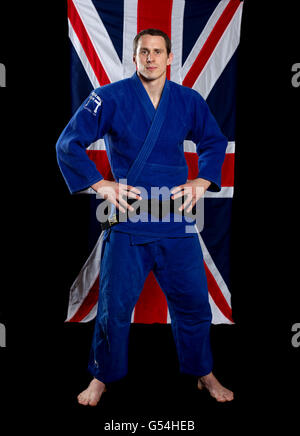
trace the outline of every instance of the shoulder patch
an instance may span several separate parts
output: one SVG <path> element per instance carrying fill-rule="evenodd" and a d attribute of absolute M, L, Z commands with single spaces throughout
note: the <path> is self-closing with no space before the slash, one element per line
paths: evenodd
<path fill-rule="evenodd" d="M 84 106 L 84 109 L 88 110 L 91 113 L 95 116 L 97 115 L 98 110 L 102 104 L 102 101 L 100 97 L 93 91 L 92 91 L 87 101 Z"/>

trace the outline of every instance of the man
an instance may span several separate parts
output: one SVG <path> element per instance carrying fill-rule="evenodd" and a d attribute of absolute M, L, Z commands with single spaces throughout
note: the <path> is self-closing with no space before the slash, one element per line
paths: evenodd
<path fill-rule="evenodd" d="M 220 191 L 220 175 L 227 142 L 202 97 L 195 91 L 177 84 L 166 79 L 166 71 L 173 59 L 170 40 L 164 32 L 156 29 L 147 29 L 135 36 L 133 61 L 136 66 L 136 73 L 130 78 L 94 90 L 77 111 L 59 138 L 57 145 L 57 153 L 59 165 L 71 193 L 91 187 L 114 207 L 119 214 L 130 214 L 134 209 L 132 201 L 141 202 L 145 196 L 154 197 L 152 187 L 165 188 L 163 199 L 175 205 L 178 198 L 182 203 L 167 214 L 167 219 L 151 219 L 151 212 L 147 211 L 143 216 L 150 219 L 120 219 L 118 223 L 105 230 L 101 258 L 100 287 L 98 309 L 88 369 L 94 377 L 87 389 L 77 396 L 80 404 L 95 406 L 106 389 L 106 385 L 125 376 L 127 372 L 127 355 L 129 331 L 132 311 L 137 301 L 148 273 L 152 270 L 166 296 L 171 317 L 171 323 L 181 371 L 197 376 L 199 389 L 206 389 L 219 402 L 232 401 L 233 393 L 221 385 L 212 373 L 212 359 L 209 336 L 211 317 L 202 253 L 197 234 L 187 230 L 190 222 L 183 212 L 190 212 L 207 189 Z M 105 181 L 85 152 L 85 148 L 99 138 L 104 138 L 108 156 L 115 181 Z M 196 144 L 199 161 L 199 174 L 195 180 L 187 180 L 188 171 L 183 149 L 183 139 L 193 140 Z M 141 156 L 144 144 L 150 141 L 156 135 L 147 156 Z M 135 179 L 135 184 L 123 183 L 127 176 Z"/>

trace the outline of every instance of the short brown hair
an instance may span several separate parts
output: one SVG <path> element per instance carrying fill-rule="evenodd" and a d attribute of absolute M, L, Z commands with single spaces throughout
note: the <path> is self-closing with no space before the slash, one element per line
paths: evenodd
<path fill-rule="evenodd" d="M 149 29 L 145 29 L 139 32 L 135 37 L 133 41 L 133 54 L 136 55 L 137 50 L 138 42 L 141 37 L 145 35 L 158 36 L 160 36 L 164 38 L 168 55 L 170 54 L 171 50 L 171 43 L 170 39 L 166 33 L 158 29 L 150 28 Z"/>

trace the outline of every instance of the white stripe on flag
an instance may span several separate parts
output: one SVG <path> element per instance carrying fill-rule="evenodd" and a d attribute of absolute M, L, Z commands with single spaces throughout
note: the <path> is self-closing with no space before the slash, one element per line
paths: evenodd
<path fill-rule="evenodd" d="M 242 1 L 224 32 L 214 50 L 194 84 L 193 89 L 197 90 L 204 99 L 207 99 L 210 92 L 239 45 L 241 20 L 242 14 L 243 3 Z"/>
<path fill-rule="evenodd" d="M 76 52 L 81 62 L 90 81 L 94 89 L 100 86 L 99 82 L 88 60 L 85 52 L 75 32 L 69 19 L 68 18 L 69 30 L 69 37 Z"/>
<path fill-rule="evenodd" d="M 221 190 L 218 192 L 206 191 L 204 197 L 207 198 L 232 198 L 233 196 L 234 188 L 232 187 L 221 187 Z"/>
<path fill-rule="evenodd" d="M 102 150 L 106 150 L 106 148 L 105 144 L 104 139 L 100 139 L 94 142 L 89 146 L 88 145 L 87 150 L 95 150 L 93 151 Z"/>
<path fill-rule="evenodd" d="M 133 40 L 137 33 L 137 14 L 138 0 L 124 0 L 124 10 L 123 33 L 123 61 L 122 59 L 123 67 L 123 78 L 126 78 L 132 75 L 135 71 L 135 65 L 132 60 L 133 56 Z"/>
<path fill-rule="evenodd" d="M 169 309 L 167 311 L 167 323 L 170 324 L 171 323 L 171 319 Z"/>
<path fill-rule="evenodd" d="M 199 232 L 196 225 L 195 225 L 202 250 L 203 254 L 203 257 L 207 267 L 213 276 L 225 299 L 230 307 L 231 307 L 231 295 L 227 286 L 225 282 L 217 268 Z"/>
<path fill-rule="evenodd" d="M 193 141 L 187 140 L 185 140 L 183 145 L 184 147 L 184 152 L 187 152 L 196 153 L 196 145 Z M 230 154 L 235 152 L 235 141 L 229 141 L 227 145 L 226 152 L 226 154 Z"/>
<path fill-rule="evenodd" d="M 235 141 L 229 141 L 227 146 L 226 151 L 227 154 L 231 154 L 235 153 Z"/>
<path fill-rule="evenodd" d="M 212 313 L 212 324 L 233 324 L 220 310 L 213 300 L 210 294 L 209 295 L 209 302 L 211 307 Z"/>
<path fill-rule="evenodd" d="M 72 0 L 90 38 L 101 63 L 107 75 L 111 82 L 114 82 L 122 79 L 123 67 L 116 51 L 104 25 L 92 1 L 90 0 Z"/>
<path fill-rule="evenodd" d="M 217 22 L 227 6 L 230 0 L 221 0 L 207 22 L 203 30 L 199 36 L 195 44 L 185 62 L 182 68 L 182 79 L 183 81 L 196 59 L 199 53 Z"/>
<path fill-rule="evenodd" d="M 182 61 L 182 55 L 183 33 L 183 20 L 184 16 L 185 0 L 173 0 L 172 8 L 171 27 L 171 33 L 172 51 L 174 55 L 174 59 L 171 65 L 170 76 L 171 80 L 180 84 L 182 83 L 181 69 Z"/>
<path fill-rule="evenodd" d="M 73 317 L 81 305 L 83 301 L 88 294 L 91 288 L 95 282 L 99 274 L 100 270 L 100 265 L 101 253 L 103 238 L 104 233 L 102 232 L 95 246 L 71 287 L 70 290 L 68 312 L 67 317 L 67 321 Z"/>
<path fill-rule="evenodd" d="M 135 308 L 134 308 L 131 315 L 131 323 L 133 323 L 134 322 Z"/>

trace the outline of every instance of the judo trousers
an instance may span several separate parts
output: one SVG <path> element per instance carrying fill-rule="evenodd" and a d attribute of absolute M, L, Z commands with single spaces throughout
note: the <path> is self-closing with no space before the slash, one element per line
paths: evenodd
<path fill-rule="evenodd" d="M 206 375 L 212 371 L 212 356 L 210 344 L 210 328 L 212 315 L 208 297 L 208 292 L 201 247 L 197 235 L 185 237 L 176 237 L 148 238 L 149 242 L 139 241 L 134 235 L 108 230 L 104 239 L 102 250 L 100 276 L 100 286 L 98 308 L 88 368 L 91 374 L 97 379 L 105 383 L 113 382 L 124 377 L 128 370 L 128 346 L 132 312 L 142 290 L 148 274 L 152 270 L 166 297 L 171 320 L 172 331 L 175 342 L 181 372 L 198 376 Z"/>

